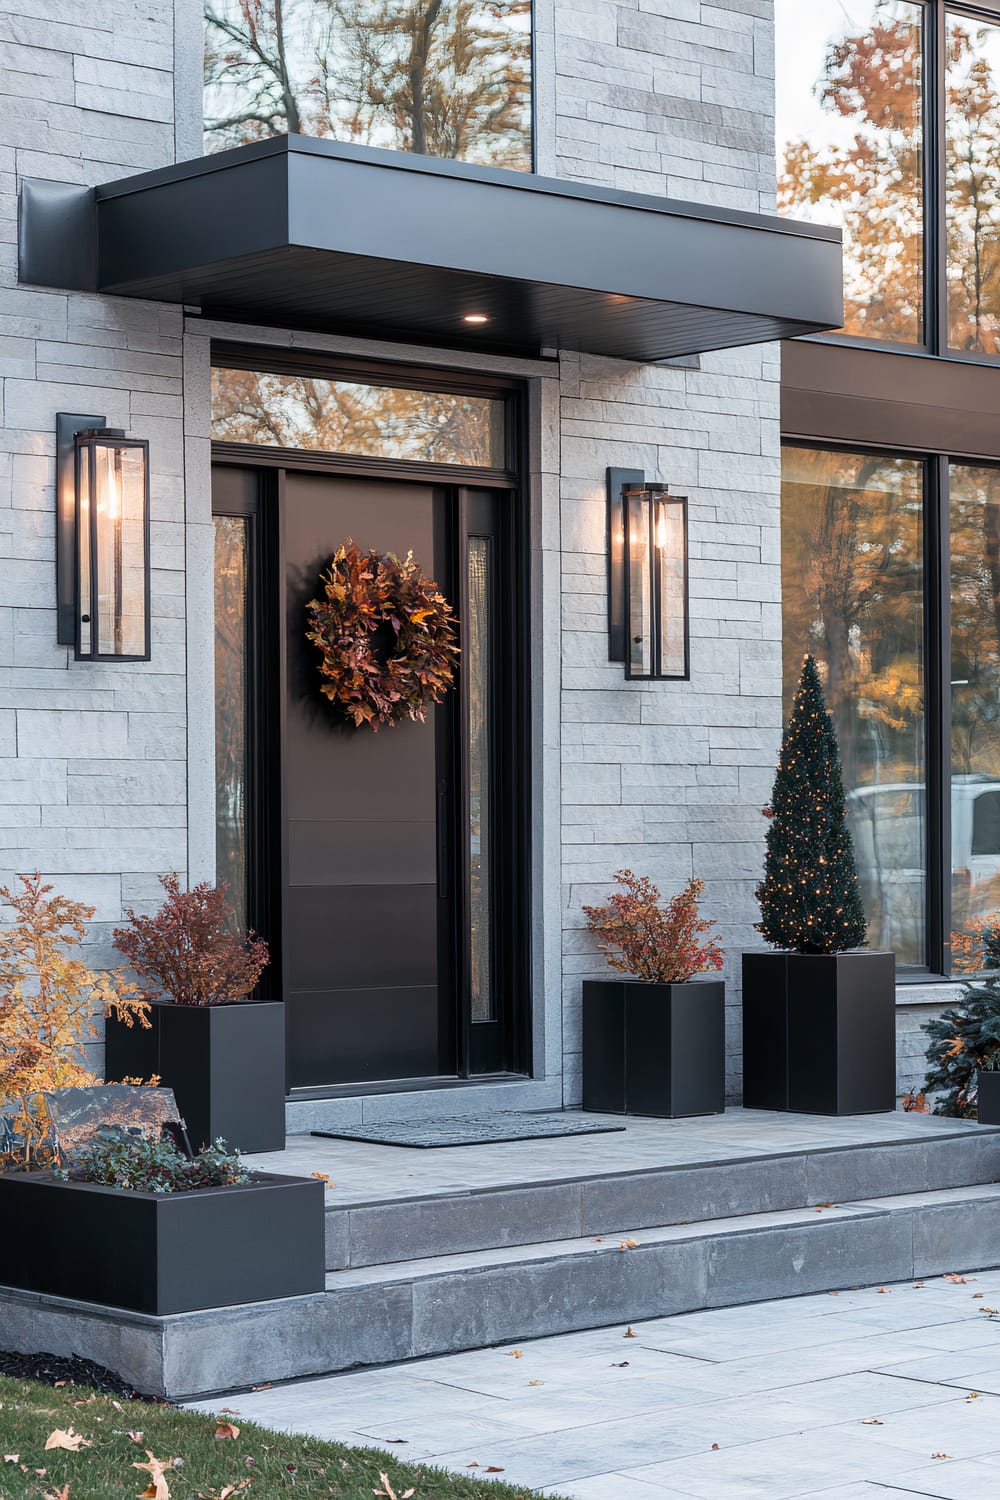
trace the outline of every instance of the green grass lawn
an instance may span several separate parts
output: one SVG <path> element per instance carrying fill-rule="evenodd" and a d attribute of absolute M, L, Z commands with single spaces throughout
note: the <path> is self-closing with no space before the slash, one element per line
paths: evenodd
<path fill-rule="evenodd" d="M 508 1500 L 524 1492 L 495 1481 L 447 1474 L 431 1467 L 404 1464 L 383 1453 L 268 1431 L 234 1416 L 221 1419 L 239 1427 L 239 1437 L 216 1437 L 217 1419 L 141 1401 L 122 1402 L 77 1386 L 54 1387 L 0 1376 L 0 1500 L 105 1500 L 109 1496 L 156 1495 L 156 1500 L 229 1500 L 266 1500 L 286 1496 L 304 1500 L 335 1496 L 343 1500 L 373 1500 L 373 1492 L 384 1490 L 379 1473 L 386 1473 L 397 1498 L 412 1486 L 415 1500 Z M 57 1448 L 46 1451 L 45 1442 L 55 1430 L 70 1431 L 90 1444 L 75 1452 Z M 166 1488 L 152 1489 L 150 1472 L 131 1467 L 149 1461 L 147 1450 L 159 1461 L 180 1461 L 162 1473 Z"/>

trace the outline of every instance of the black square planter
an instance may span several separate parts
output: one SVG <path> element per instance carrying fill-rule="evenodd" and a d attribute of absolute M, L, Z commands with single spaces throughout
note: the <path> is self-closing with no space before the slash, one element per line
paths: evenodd
<path fill-rule="evenodd" d="M 714 981 L 661 984 L 625 980 L 585 981 L 583 987 L 583 1108 L 589 1110 L 673 1118 L 724 1112 L 725 1052 L 724 982 Z"/>
<path fill-rule="evenodd" d="M 977 1076 L 977 1117 L 980 1124 L 1000 1125 L 1000 1071 L 978 1071 Z"/>
<path fill-rule="evenodd" d="M 895 955 L 859 950 L 833 954 L 809 955 L 792 952 L 759 952 L 743 954 L 743 1107 L 838 1115 L 892 1112 L 896 1107 Z"/>
<path fill-rule="evenodd" d="M 111 1017 L 106 1021 L 106 1081 L 114 1082 L 126 1077 L 147 1078 L 157 1073 L 164 1087 L 172 1088 L 195 1149 L 220 1137 L 231 1147 L 248 1154 L 283 1149 L 285 1142 L 285 1023 L 282 1003 L 249 1003 L 204 1007 L 159 1003 L 150 1007 L 151 1030 L 129 1027 Z"/>
<path fill-rule="evenodd" d="M 323 1183 L 309 1179 L 260 1174 L 248 1185 L 166 1194 L 126 1191 L 89 1183 L 62 1182 L 46 1173 L 0 1175 L 0 1220 L 9 1230 L 0 1236 L 0 1283 L 28 1291 L 106 1305 L 159 1316 L 321 1292 L 325 1285 L 325 1215 Z"/>

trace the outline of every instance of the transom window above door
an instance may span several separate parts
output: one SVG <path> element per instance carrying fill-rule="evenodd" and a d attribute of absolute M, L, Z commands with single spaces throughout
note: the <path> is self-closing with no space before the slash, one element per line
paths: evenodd
<path fill-rule="evenodd" d="M 235 368 L 221 364 L 212 369 L 212 436 L 214 441 L 498 470 L 505 468 L 508 401 L 503 396 L 418 388 L 363 379 L 326 377 Z"/>
<path fill-rule="evenodd" d="M 507 168 L 532 170 L 531 83 L 532 57 L 532 0 L 293 0 L 206 0 L 204 103 L 206 152 L 218 151 L 273 135 L 302 134 Z"/>
<path fill-rule="evenodd" d="M 970 6 L 925 0 L 776 0 L 777 145 L 779 213 L 841 226 L 844 234 L 845 335 L 943 354 L 981 359 L 1000 357 L 1000 4 L 993 0 Z"/>

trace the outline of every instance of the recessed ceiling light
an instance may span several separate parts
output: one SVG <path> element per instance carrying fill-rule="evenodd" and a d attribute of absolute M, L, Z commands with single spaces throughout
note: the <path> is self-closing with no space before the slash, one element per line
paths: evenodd
<path fill-rule="evenodd" d="M 471 313 L 464 316 L 463 321 L 468 324 L 474 324 L 479 325 L 484 324 L 490 321 L 489 316 L 478 313 Z"/>

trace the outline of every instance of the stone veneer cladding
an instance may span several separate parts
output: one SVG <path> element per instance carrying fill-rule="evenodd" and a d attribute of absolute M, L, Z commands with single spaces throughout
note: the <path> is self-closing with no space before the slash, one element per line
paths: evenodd
<path fill-rule="evenodd" d="M 765 347 L 702 356 L 696 369 L 636 365 L 564 354 L 561 390 L 561 485 L 563 574 L 562 771 L 565 1098 L 579 1100 L 580 978 L 603 971 L 581 921 L 580 904 L 606 892 L 614 871 L 624 866 L 649 874 L 670 894 L 694 873 L 706 880 L 705 913 L 715 918 L 728 952 L 730 1094 L 739 1080 L 739 950 L 755 941 L 753 890 L 762 856 L 762 807 L 768 798 L 781 721 L 778 350 Z M 773 212 L 775 193 L 772 0 L 643 0 L 638 4 L 582 0 L 555 9 L 552 168 L 558 176 L 743 210 Z M 638 468 L 690 498 L 691 682 L 625 684 L 621 666 L 606 661 L 603 470 L 608 465 Z"/>
<path fill-rule="evenodd" d="M 17 285 L 17 185 L 24 176 L 91 185 L 169 163 L 175 158 L 173 9 L 132 0 L 106 0 L 85 9 L 69 0 L 17 0 L 16 6 L 0 5 L 0 691 L 0 875 L 7 884 L 20 872 L 41 871 L 59 890 L 96 907 L 89 957 L 111 963 L 110 928 L 126 904 L 150 902 L 160 870 L 187 872 L 185 557 L 182 396 L 182 312 L 176 308 Z M 54 417 L 60 411 L 106 412 L 109 424 L 149 437 L 151 445 L 152 660 L 148 664 L 102 665 L 73 662 L 71 649 L 55 645 L 54 544 Z"/>

